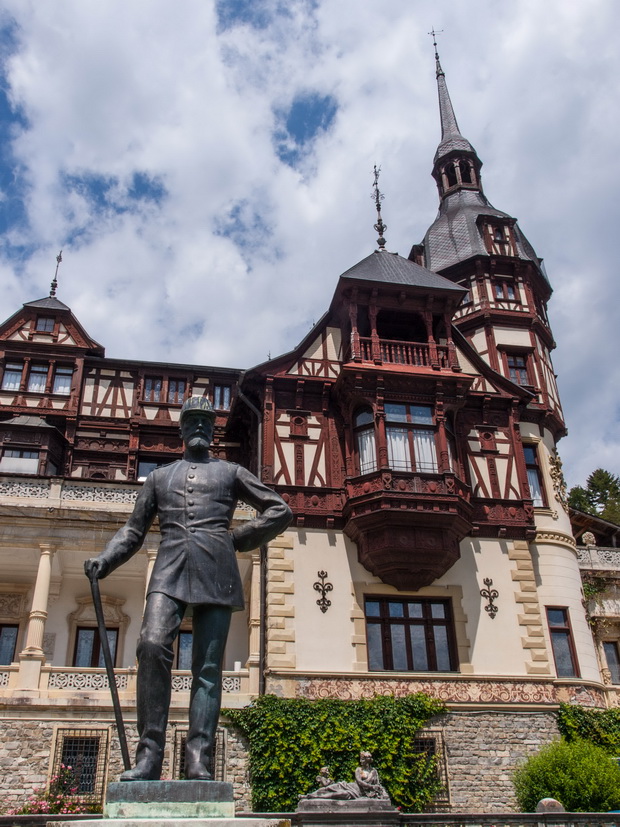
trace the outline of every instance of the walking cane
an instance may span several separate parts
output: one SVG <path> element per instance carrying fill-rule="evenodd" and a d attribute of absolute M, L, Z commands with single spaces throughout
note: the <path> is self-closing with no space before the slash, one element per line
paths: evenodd
<path fill-rule="evenodd" d="M 125 729 L 120 704 L 110 648 L 106 630 L 101 601 L 98 578 L 94 575 L 89 577 L 101 644 L 108 681 L 111 693 L 120 745 L 123 763 L 125 771 L 131 769 L 131 762 L 129 754 Z"/>

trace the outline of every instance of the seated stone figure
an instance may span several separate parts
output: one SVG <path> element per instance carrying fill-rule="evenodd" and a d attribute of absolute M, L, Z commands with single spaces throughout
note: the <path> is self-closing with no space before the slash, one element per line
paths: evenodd
<path fill-rule="evenodd" d="M 377 770 L 372 765 L 372 754 L 363 750 L 360 754 L 360 764 L 355 771 L 355 780 L 351 782 L 340 782 L 330 783 L 305 796 L 301 799 L 324 799 L 347 800 L 366 798 L 389 800 L 389 795 L 381 784 Z M 323 769 L 328 777 L 328 768 L 323 768 L 317 781 L 322 784 Z"/>

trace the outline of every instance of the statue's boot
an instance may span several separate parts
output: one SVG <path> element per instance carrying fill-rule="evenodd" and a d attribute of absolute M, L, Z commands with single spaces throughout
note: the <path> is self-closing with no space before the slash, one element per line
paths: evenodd
<path fill-rule="evenodd" d="M 120 777 L 120 781 L 132 781 L 155 780 L 159 780 L 161 776 L 162 762 L 151 756 L 145 756 L 140 760 L 138 760 L 136 766 L 122 773 Z"/>

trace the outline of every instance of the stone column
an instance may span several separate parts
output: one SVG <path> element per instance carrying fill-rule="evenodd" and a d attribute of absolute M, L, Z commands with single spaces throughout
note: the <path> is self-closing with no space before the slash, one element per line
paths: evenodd
<path fill-rule="evenodd" d="M 18 677 L 18 687 L 23 689 L 38 690 L 41 667 L 45 659 L 45 655 L 43 651 L 43 639 L 46 621 L 52 569 L 52 562 L 56 547 L 50 544 L 42 543 L 40 547 L 40 557 L 31 609 L 29 615 L 25 645 L 23 650 L 19 655 L 20 666 Z"/>
<path fill-rule="evenodd" d="M 157 555 L 157 549 L 151 549 L 146 549 L 147 559 L 147 569 L 145 583 L 145 603 L 152 572 Z"/>
<path fill-rule="evenodd" d="M 261 665 L 260 660 L 260 631 L 261 619 L 260 604 L 261 552 L 257 548 L 251 554 L 252 568 L 251 572 L 249 609 L 248 614 L 249 638 L 249 655 L 248 659 L 249 681 L 249 694 L 257 695 L 259 691 Z"/>

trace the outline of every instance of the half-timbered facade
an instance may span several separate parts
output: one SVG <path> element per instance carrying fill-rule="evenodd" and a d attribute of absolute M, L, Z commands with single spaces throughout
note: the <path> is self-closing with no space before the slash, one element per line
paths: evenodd
<path fill-rule="evenodd" d="M 441 199 L 438 217 L 406 259 L 381 247 L 335 279 L 334 299 L 323 317 L 293 351 L 247 370 L 110 359 L 56 296 L 27 303 L 0 327 L 0 704 L 8 738 L 0 764 L 0 787 L 13 797 L 45 780 L 60 762 L 82 760 L 81 792 L 96 798 L 119 764 L 98 636 L 82 562 L 100 551 L 128 514 L 142 481 L 153 468 L 179 456 L 178 420 L 181 404 L 189 395 L 208 395 L 217 411 L 214 454 L 245 464 L 281 493 L 294 511 L 294 524 L 267 547 L 239 557 L 247 608 L 236 615 L 225 659 L 224 707 L 244 704 L 261 691 L 306 698 L 347 698 L 426 691 L 446 701 L 450 713 L 433 723 L 425 738 L 441 757 L 445 789 L 436 806 L 458 810 L 502 810 L 512 805 L 511 773 L 517 761 L 557 735 L 554 713 L 560 700 L 603 706 L 616 703 L 611 637 L 592 638 L 592 611 L 586 616 L 580 571 L 586 564 L 583 549 L 577 556 L 556 444 L 565 431 L 551 357 L 553 338 L 545 308 L 552 292 L 543 265 L 513 218 L 491 206 L 482 190 L 480 158 L 460 132 L 440 65 L 436 60 L 442 135 L 432 168 Z M 156 525 L 140 553 L 101 584 L 123 708 L 131 725 L 134 719 L 135 650 L 145 590 L 157 549 Z M 189 624 L 178 637 L 166 772 L 179 775 L 189 686 L 188 655 L 192 633 Z M 248 785 L 243 746 L 224 726 L 218 743 L 217 774 L 233 779 L 240 806 L 248 805 Z M 240 503 L 235 520 L 248 519 L 249 511 Z"/>

